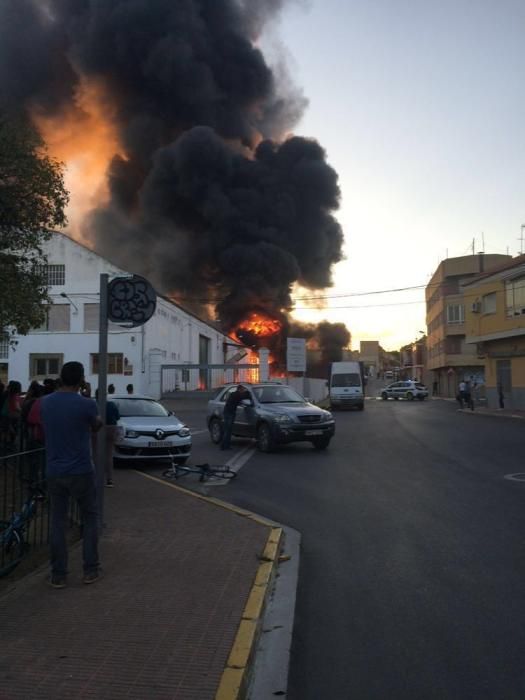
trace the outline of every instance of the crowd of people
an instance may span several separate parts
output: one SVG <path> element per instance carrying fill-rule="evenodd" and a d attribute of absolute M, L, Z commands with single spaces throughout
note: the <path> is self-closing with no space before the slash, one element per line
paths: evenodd
<path fill-rule="evenodd" d="M 30 449 L 41 444 L 43 440 L 41 428 L 39 421 L 35 421 L 35 412 L 32 407 L 43 397 L 56 391 L 60 384 L 60 379 L 46 378 L 42 384 L 35 380 L 31 382 L 26 392 L 22 393 L 22 387 L 20 381 L 12 380 L 6 386 L 0 381 L 0 446 L 3 451 L 12 451 L 21 447 Z"/>

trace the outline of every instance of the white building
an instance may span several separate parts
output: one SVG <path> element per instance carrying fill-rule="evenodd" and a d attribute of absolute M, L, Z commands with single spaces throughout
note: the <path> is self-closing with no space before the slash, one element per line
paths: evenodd
<path fill-rule="evenodd" d="M 20 381 L 24 390 L 32 380 L 58 376 L 63 363 L 75 360 L 83 363 L 88 381 L 94 390 L 98 384 L 98 342 L 100 274 L 107 273 L 110 278 L 130 273 L 117 267 L 91 250 L 61 233 L 55 233 L 45 247 L 48 259 L 48 280 L 51 303 L 47 311 L 47 320 L 43 327 L 24 336 L 17 336 L 15 349 L 0 345 L 0 362 L 8 379 Z M 108 338 L 108 384 L 113 383 L 118 393 L 124 393 L 127 384 L 133 384 L 135 393 L 142 393 L 158 398 L 160 394 L 160 366 L 167 364 L 223 364 L 243 346 L 235 347 L 230 338 L 211 325 L 165 298 L 158 296 L 155 315 L 142 327 L 131 329 L 110 323 Z M 187 386 L 183 388 L 194 389 L 198 386 Z"/>

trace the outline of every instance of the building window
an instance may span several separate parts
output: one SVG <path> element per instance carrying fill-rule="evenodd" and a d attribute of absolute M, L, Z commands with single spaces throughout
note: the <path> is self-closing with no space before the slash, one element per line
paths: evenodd
<path fill-rule="evenodd" d="M 4 335 L 0 334 L 0 358 L 5 359 L 9 358 L 8 357 L 9 351 L 9 340 L 7 335 Z"/>
<path fill-rule="evenodd" d="M 87 332 L 94 331 L 98 332 L 99 328 L 99 303 L 84 303 L 84 331 Z M 118 324 L 108 321 L 108 330 L 122 330 L 122 327 Z"/>
<path fill-rule="evenodd" d="M 482 314 L 496 314 L 496 293 L 494 292 L 484 295 L 482 298 Z"/>
<path fill-rule="evenodd" d="M 46 282 L 48 286 L 63 286 L 65 283 L 65 264 L 52 264 L 48 265 L 44 265 L 39 267 L 43 275 L 47 278 Z"/>
<path fill-rule="evenodd" d="M 124 374 L 124 358 L 122 353 L 108 353 L 108 365 L 107 374 Z M 99 374 L 99 357 L 98 353 L 93 353 L 90 355 L 91 363 L 91 374 Z"/>
<path fill-rule="evenodd" d="M 447 324 L 459 324 L 464 323 L 464 304 L 452 304 L 447 306 Z"/>
<path fill-rule="evenodd" d="M 70 332 L 70 304 L 52 304 L 45 307 L 45 319 L 43 325 L 33 330 L 36 332 Z"/>
<path fill-rule="evenodd" d="M 511 316 L 525 314 L 525 277 L 507 281 L 505 285 L 506 308 L 507 316 Z"/>
<path fill-rule="evenodd" d="M 30 354 L 29 358 L 30 362 L 30 376 L 34 379 L 43 379 L 47 377 L 55 377 L 59 375 L 63 364 L 63 354 Z"/>

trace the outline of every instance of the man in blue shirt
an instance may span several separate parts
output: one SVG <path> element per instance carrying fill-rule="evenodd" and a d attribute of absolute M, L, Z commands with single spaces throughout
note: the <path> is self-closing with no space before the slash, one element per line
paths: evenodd
<path fill-rule="evenodd" d="M 84 379 L 84 368 L 80 362 L 67 362 L 61 370 L 61 386 L 59 390 L 42 399 L 41 414 L 45 437 L 47 467 L 46 472 L 51 503 L 51 525 L 50 538 L 51 560 L 51 586 L 62 589 L 66 584 L 68 557 L 66 538 L 66 523 L 68 515 L 70 496 L 76 500 L 80 509 L 83 526 L 83 548 L 84 584 L 94 583 L 99 577 L 98 540 L 95 473 L 91 452 L 91 432 L 99 430 L 102 424 L 95 401 L 81 396 L 79 391 Z"/>

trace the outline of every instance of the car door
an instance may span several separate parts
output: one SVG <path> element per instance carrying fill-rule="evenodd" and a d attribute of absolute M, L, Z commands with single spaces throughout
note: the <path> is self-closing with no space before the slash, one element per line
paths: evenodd
<path fill-rule="evenodd" d="M 250 391 L 247 391 L 250 395 L 249 399 L 244 399 L 237 408 L 234 424 L 234 431 L 236 435 L 251 437 L 255 436 L 255 426 L 256 422 L 253 397 Z"/>
<path fill-rule="evenodd" d="M 401 382 L 397 382 L 392 386 L 394 387 L 393 392 L 393 397 L 396 398 L 404 397 L 405 396 L 407 383 L 405 382 L 399 381 Z"/>

